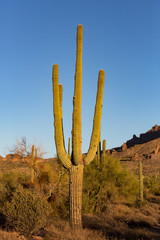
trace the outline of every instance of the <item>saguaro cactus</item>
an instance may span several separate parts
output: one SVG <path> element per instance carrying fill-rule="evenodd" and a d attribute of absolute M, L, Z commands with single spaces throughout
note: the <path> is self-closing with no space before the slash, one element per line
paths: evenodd
<path fill-rule="evenodd" d="M 35 180 L 36 171 L 37 163 L 37 147 L 36 149 L 34 145 L 32 145 L 31 160 L 31 183 L 33 184 Z"/>
<path fill-rule="evenodd" d="M 103 146 L 102 155 L 102 159 L 101 157 L 102 164 L 105 160 L 106 152 L 106 139 L 104 139 L 103 142 Z"/>
<path fill-rule="evenodd" d="M 70 146 L 70 137 L 68 140 L 68 157 L 70 158 L 71 157 Z"/>
<path fill-rule="evenodd" d="M 101 152 L 101 132 L 100 130 L 99 136 L 99 140 L 97 150 L 97 164 L 100 164 Z"/>
<path fill-rule="evenodd" d="M 103 91 L 104 81 L 104 70 L 99 70 L 98 86 L 94 117 L 92 134 L 89 148 L 88 152 L 84 158 L 82 156 L 81 147 L 82 143 L 81 130 L 81 107 L 82 85 L 82 50 L 83 30 L 83 26 L 78 24 L 77 31 L 77 45 L 76 64 L 75 81 L 75 85 L 73 101 L 72 134 L 72 151 L 71 158 L 69 158 L 63 144 L 64 140 L 63 135 L 61 103 L 60 95 L 59 91 L 58 74 L 58 65 L 54 63 L 53 70 L 53 107 L 54 117 L 55 139 L 56 147 L 58 156 L 64 167 L 68 169 L 70 177 L 69 180 L 70 207 L 70 223 L 73 229 L 82 228 L 82 218 L 81 214 L 82 204 L 82 198 L 83 176 L 83 170 L 84 166 L 89 164 L 93 160 L 95 156 L 99 138 L 102 108 Z"/>

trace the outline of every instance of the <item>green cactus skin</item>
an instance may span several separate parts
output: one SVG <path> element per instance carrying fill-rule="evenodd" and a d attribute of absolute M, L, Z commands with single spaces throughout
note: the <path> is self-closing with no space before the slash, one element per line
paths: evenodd
<path fill-rule="evenodd" d="M 102 157 L 101 156 L 102 165 L 104 163 L 106 154 L 106 139 L 103 140 L 103 144 Z"/>
<path fill-rule="evenodd" d="M 70 223 L 73 229 L 81 229 L 82 227 L 82 199 L 83 181 L 83 170 L 84 166 L 82 164 L 77 166 L 73 165 L 70 171 L 69 178 L 69 186 L 70 204 Z"/>
<path fill-rule="evenodd" d="M 73 148 L 72 151 L 73 157 L 73 161 L 74 165 L 82 164 L 82 156 L 81 147 L 82 143 L 81 130 L 81 108 L 82 88 L 82 47 L 83 33 L 83 29 L 82 25 L 79 25 L 77 31 L 77 45 L 76 64 L 75 83 L 74 93 L 73 102 L 73 107 L 72 126 L 72 144 Z"/>
<path fill-rule="evenodd" d="M 34 163 L 34 181 L 35 181 L 37 170 L 37 148 L 35 148 L 35 152 Z"/>
<path fill-rule="evenodd" d="M 143 201 L 143 180 L 142 167 L 142 163 L 140 160 L 139 165 L 139 195 L 140 201 Z"/>
<path fill-rule="evenodd" d="M 68 157 L 71 158 L 70 143 L 70 137 L 68 140 Z"/>
<path fill-rule="evenodd" d="M 36 176 L 36 173 L 37 169 L 36 171 L 37 167 L 37 147 L 36 149 L 34 145 L 32 145 L 31 160 L 31 183 L 34 184 Z"/>
<path fill-rule="evenodd" d="M 62 113 L 62 102 L 63 92 L 63 88 L 62 84 L 59 84 L 59 96 L 60 106 L 61 120 L 63 118 Z M 62 122 L 62 124 L 63 124 L 63 123 Z"/>
<path fill-rule="evenodd" d="M 62 106 L 63 92 L 63 85 L 61 84 L 59 84 L 59 94 L 60 108 L 61 119 L 62 125 L 63 141 L 64 147 L 65 148 L 64 136 L 63 125 L 63 119 L 62 110 Z"/>
<path fill-rule="evenodd" d="M 70 158 L 69 155 L 69 151 L 66 153 L 63 142 L 64 141 L 62 123 L 62 104 L 61 99 L 60 89 L 58 81 L 58 65 L 54 63 L 53 69 L 53 73 L 52 77 L 53 81 L 53 105 L 54 119 L 55 139 L 57 154 L 64 167 L 69 170 L 70 180 L 69 186 L 70 190 L 70 224 L 73 229 L 82 229 L 82 218 L 81 214 L 82 206 L 82 198 L 83 176 L 83 171 L 84 165 L 88 165 L 95 157 L 96 151 L 98 145 L 100 129 L 101 118 L 102 108 L 103 90 L 104 82 L 104 70 L 100 70 L 99 73 L 97 95 L 94 117 L 92 134 L 91 138 L 90 145 L 88 152 L 85 158 L 83 160 L 81 149 L 82 142 L 81 131 L 81 109 L 82 87 L 82 50 L 83 30 L 83 26 L 78 24 L 77 31 L 77 49 L 76 62 L 75 85 L 73 103 L 72 128 L 72 153 Z"/>
<path fill-rule="evenodd" d="M 105 157 L 106 149 L 106 139 L 104 139 L 103 142 L 103 154 Z"/>
<path fill-rule="evenodd" d="M 88 165 L 92 160 L 93 162 L 94 156 L 95 158 L 96 151 L 98 144 L 101 121 L 102 107 L 103 94 L 104 78 L 104 70 L 100 70 L 99 72 L 98 85 L 97 95 L 95 109 L 93 124 L 92 136 L 91 137 L 90 146 L 87 154 L 84 159 L 84 165 Z"/>
<path fill-rule="evenodd" d="M 57 150 L 57 154 L 60 160 L 64 166 L 65 167 L 68 169 L 70 169 L 72 165 L 70 159 L 69 159 L 64 147 L 64 141 L 62 123 L 61 105 L 60 103 L 59 92 L 58 75 L 58 65 L 56 64 L 54 64 L 53 69 L 53 103 L 54 119 L 55 137 L 56 148 Z"/>
<path fill-rule="evenodd" d="M 100 164 L 101 152 L 101 132 L 100 130 L 99 137 L 99 141 L 97 149 L 97 164 L 99 165 Z"/>

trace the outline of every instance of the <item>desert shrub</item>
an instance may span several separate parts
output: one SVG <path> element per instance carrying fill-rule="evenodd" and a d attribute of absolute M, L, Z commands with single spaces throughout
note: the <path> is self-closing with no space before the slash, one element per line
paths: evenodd
<path fill-rule="evenodd" d="M 51 207 L 48 202 L 41 197 L 38 193 L 35 193 L 27 189 L 24 189 L 20 187 L 13 194 L 11 201 L 7 201 L 4 205 L 3 211 L 6 217 L 7 221 L 7 225 L 12 228 L 16 231 L 19 232 L 25 236 L 29 236 L 31 234 L 35 231 L 42 227 L 46 224 L 47 216 L 52 212 Z"/>
<path fill-rule="evenodd" d="M 42 192 L 46 195 L 50 195 L 52 191 L 53 192 L 57 192 L 57 191 L 61 186 L 59 185 L 63 185 L 63 180 L 65 176 L 67 173 L 66 169 L 62 168 L 57 162 L 52 162 L 54 161 L 46 163 L 40 164 L 38 166 L 37 175 L 36 184 L 38 184 L 41 191 Z"/>
<path fill-rule="evenodd" d="M 112 157 L 107 157 L 103 163 L 103 167 L 96 164 L 96 161 L 93 161 L 90 165 L 85 168 L 84 173 L 84 186 L 83 201 L 83 205 L 84 211 L 92 213 L 97 212 L 104 212 L 108 207 L 108 202 L 117 199 L 121 197 L 125 198 L 132 202 L 135 201 L 138 195 L 138 180 L 136 176 L 132 172 L 122 165 L 118 159 L 110 158 Z"/>
<path fill-rule="evenodd" d="M 14 192 L 17 188 L 17 187 L 21 185 L 26 184 L 29 178 L 29 176 L 27 174 L 18 172 L 19 171 L 12 171 L 14 172 L 9 172 L 1 174 L 0 177 L 0 207 L 2 207 L 5 202 L 5 201 L 10 200 Z"/>
<path fill-rule="evenodd" d="M 37 177 L 37 183 L 39 186 L 41 192 L 44 196 L 48 197 L 48 200 L 51 204 L 53 210 L 52 214 L 57 217 L 60 217 L 65 219 L 68 218 L 69 208 L 69 178 L 68 171 L 64 168 L 60 162 L 56 161 L 56 162 L 52 161 L 44 164 L 39 164 L 38 168 Z"/>
<path fill-rule="evenodd" d="M 152 193 L 156 195 L 160 196 L 160 176 L 153 175 L 151 176 L 145 177 L 144 182 L 145 188 L 146 188 Z"/>
<path fill-rule="evenodd" d="M 0 239 L 3 240 L 25 240 L 27 239 L 23 236 L 20 236 L 18 233 L 14 232 L 10 232 L 2 231 L 0 229 Z"/>

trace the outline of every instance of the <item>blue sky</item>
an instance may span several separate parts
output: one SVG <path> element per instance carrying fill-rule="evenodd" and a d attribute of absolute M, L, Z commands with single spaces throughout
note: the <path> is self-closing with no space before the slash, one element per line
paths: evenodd
<path fill-rule="evenodd" d="M 0 156 L 8 153 L 7 147 L 12 147 L 16 142 L 16 137 L 26 136 L 29 144 L 41 144 L 46 153 L 45 157 L 51 157 L 56 155 L 54 139 L 53 118 L 52 73 L 52 67 L 55 62 L 59 65 L 59 72 L 60 82 L 63 86 L 63 113 L 64 131 L 66 143 L 71 134 L 72 120 L 74 80 L 76 52 L 76 29 L 78 24 L 83 24 L 83 56 L 82 109 L 82 151 L 86 152 L 89 145 L 92 128 L 97 86 L 98 72 L 102 67 L 105 71 L 105 79 L 101 133 L 102 139 L 106 139 L 108 148 L 119 146 L 135 134 L 137 135 L 148 130 L 155 124 L 160 124 L 160 113 L 159 109 L 160 97 L 160 23 L 160 0 L 154 0 L 68 0 L 61 0 L 57 1 L 51 0 L 0 0 L 0 27 L 1 31 L 0 44 L 0 133 Z"/>

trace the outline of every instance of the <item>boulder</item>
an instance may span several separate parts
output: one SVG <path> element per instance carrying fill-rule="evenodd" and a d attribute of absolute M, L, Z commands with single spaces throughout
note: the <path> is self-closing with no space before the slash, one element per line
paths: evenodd
<path fill-rule="evenodd" d="M 125 142 L 122 146 L 122 151 L 125 151 L 127 148 L 127 144 Z"/>

